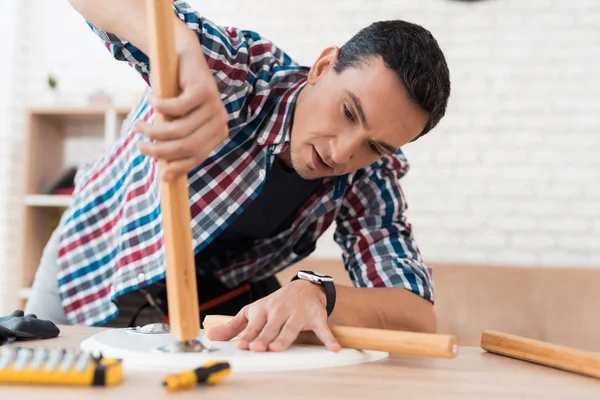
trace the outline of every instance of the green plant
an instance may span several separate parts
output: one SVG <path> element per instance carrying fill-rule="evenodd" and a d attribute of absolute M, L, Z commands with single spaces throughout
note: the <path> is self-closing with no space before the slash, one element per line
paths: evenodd
<path fill-rule="evenodd" d="M 57 87 L 58 83 L 55 77 L 49 74 L 47 82 L 49 87 L 54 90 Z"/>

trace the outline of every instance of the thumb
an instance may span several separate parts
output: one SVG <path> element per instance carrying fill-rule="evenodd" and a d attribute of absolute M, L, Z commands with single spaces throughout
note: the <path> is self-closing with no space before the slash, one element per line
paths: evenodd
<path fill-rule="evenodd" d="M 242 310 L 233 318 L 227 323 L 223 325 L 211 328 L 206 331 L 206 335 L 207 339 L 215 341 L 226 341 L 231 339 L 237 336 L 248 324 L 248 320 L 246 314 L 246 309 Z"/>
<path fill-rule="evenodd" d="M 333 335 L 329 327 L 326 322 L 320 322 L 315 325 L 313 330 L 316 335 L 327 348 L 331 351 L 337 352 L 341 349 L 340 345 Z"/>

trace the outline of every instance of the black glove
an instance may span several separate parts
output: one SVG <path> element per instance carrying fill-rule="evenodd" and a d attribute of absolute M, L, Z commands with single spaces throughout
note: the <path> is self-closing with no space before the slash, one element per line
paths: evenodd
<path fill-rule="evenodd" d="M 32 314 L 24 315 L 24 311 L 16 310 L 10 316 L 0 317 L 0 345 L 9 342 L 17 340 L 40 339 L 53 338 L 58 336 L 60 331 L 56 325 L 51 321 L 38 319 L 36 315 Z"/>
<path fill-rule="evenodd" d="M 0 327 L 0 346 L 1 346 L 9 342 L 13 342 L 15 338 L 12 332 L 12 331 L 9 330 L 1 326 Z"/>

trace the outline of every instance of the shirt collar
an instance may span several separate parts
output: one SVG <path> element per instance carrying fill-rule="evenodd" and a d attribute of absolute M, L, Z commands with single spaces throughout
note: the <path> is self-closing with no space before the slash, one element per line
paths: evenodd
<path fill-rule="evenodd" d="M 297 98 L 301 91 L 307 83 L 306 75 L 301 75 L 299 80 L 284 92 L 278 99 L 273 107 L 270 115 L 267 119 L 266 128 L 261 131 L 257 138 L 258 143 L 261 145 L 271 146 L 272 154 L 278 154 L 281 152 L 286 151 L 289 145 L 291 130 Z M 329 178 L 334 184 L 334 189 L 333 198 L 338 199 L 343 196 L 354 174 L 351 173 Z"/>
<path fill-rule="evenodd" d="M 275 154 L 285 151 L 289 145 L 292 124 L 294 116 L 296 102 L 299 94 L 306 84 L 307 79 L 305 74 L 301 74 L 295 82 L 278 97 L 271 109 L 271 111 L 264 124 L 265 129 L 262 129 L 257 138 L 258 144 L 266 146 L 271 146 L 272 152 Z"/>

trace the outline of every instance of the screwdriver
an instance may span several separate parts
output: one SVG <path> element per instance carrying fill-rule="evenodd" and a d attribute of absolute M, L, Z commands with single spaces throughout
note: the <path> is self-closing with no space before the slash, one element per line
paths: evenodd
<path fill-rule="evenodd" d="M 230 374 L 231 370 L 230 363 L 223 361 L 213 361 L 215 360 L 207 362 L 198 368 L 191 370 L 186 370 L 176 374 L 171 374 L 166 376 L 162 383 L 168 391 L 173 391 L 181 389 L 186 389 L 201 384 L 205 384 L 212 385 L 218 383 Z"/>

